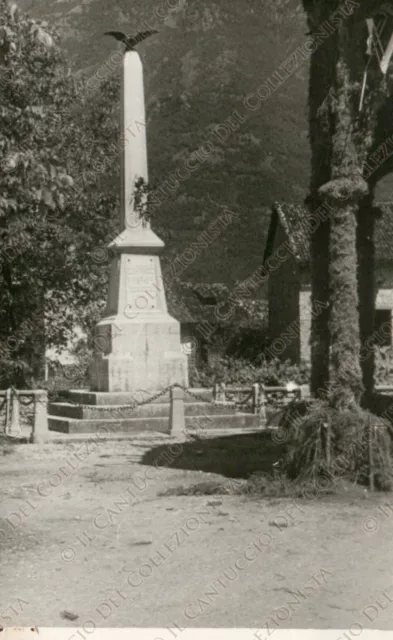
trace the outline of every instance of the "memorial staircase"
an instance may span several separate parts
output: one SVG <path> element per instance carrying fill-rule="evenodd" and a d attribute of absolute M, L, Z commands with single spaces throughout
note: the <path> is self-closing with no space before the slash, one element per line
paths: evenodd
<path fill-rule="evenodd" d="M 74 435 L 99 433 L 108 434 L 110 438 L 122 439 L 139 434 L 165 434 L 170 437 L 174 429 L 171 418 L 171 405 L 170 388 L 149 397 L 135 399 L 135 394 L 124 392 L 92 392 L 80 390 L 73 390 L 66 392 L 60 401 L 48 403 L 48 431 Z M 185 430 L 191 436 L 199 436 L 218 433 L 222 435 L 259 430 L 260 426 L 260 416 L 242 409 L 236 402 L 218 401 L 213 398 L 213 392 L 208 389 L 185 389 L 183 399 Z"/>

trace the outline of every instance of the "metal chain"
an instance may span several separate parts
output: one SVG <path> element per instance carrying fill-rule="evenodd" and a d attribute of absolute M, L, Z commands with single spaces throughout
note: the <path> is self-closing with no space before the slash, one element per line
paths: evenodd
<path fill-rule="evenodd" d="M 175 383 L 175 384 L 170 387 L 173 388 L 180 388 L 186 393 L 200 402 L 211 404 L 215 401 L 213 400 L 207 400 L 192 392 L 187 388 L 182 385 Z"/>
<path fill-rule="evenodd" d="M 204 402 L 210 404 L 215 401 L 211 400 L 205 400 L 182 385 L 175 383 L 170 385 L 149 397 L 145 400 L 139 401 L 134 401 L 133 403 L 129 403 L 121 405 L 110 405 L 118 410 L 128 408 L 133 408 L 151 403 L 163 396 L 172 389 L 177 388 L 181 388 L 185 392 L 196 399 L 200 402 Z M 94 405 L 72 403 L 74 406 L 84 408 L 90 408 Z M 95 410 L 107 410 L 108 406 L 103 407 L 95 405 Z"/>
<path fill-rule="evenodd" d="M 145 405 L 150 403 L 165 395 L 168 391 L 176 385 L 172 385 L 167 387 L 155 394 L 151 396 L 145 400 L 139 402 L 135 401 L 133 403 L 129 403 L 121 405 L 111 405 L 114 409 L 118 410 L 128 408 L 136 408 L 134 407 Z M 91 409 L 94 405 L 95 410 L 108 410 L 108 405 L 104 407 L 95 405 L 81 404 L 72 403 L 74 406 L 84 408 L 89 408 Z"/>
<path fill-rule="evenodd" d="M 235 401 L 233 402 L 237 405 L 243 405 L 247 403 L 252 397 L 253 393 L 251 390 L 251 393 L 242 401 Z"/>
<path fill-rule="evenodd" d="M 23 401 L 21 397 L 22 396 L 18 396 L 18 400 L 21 405 L 24 406 L 29 406 L 33 404 L 34 402 L 34 396 L 31 400 Z"/>
<path fill-rule="evenodd" d="M 137 402 L 135 406 L 141 406 L 147 404 L 154 401 L 163 396 L 172 388 L 176 385 L 170 385 L 161 391 L 148 398 L 147 400 L 139 402 Z"/>

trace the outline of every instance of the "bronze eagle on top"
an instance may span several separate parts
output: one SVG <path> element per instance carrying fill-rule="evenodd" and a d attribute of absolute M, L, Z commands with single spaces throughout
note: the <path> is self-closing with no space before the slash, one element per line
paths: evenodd
<path fill-rule="evenodd" d="M 128 36 L 122 32 L 118 31 L 113 31 L 105 32 L 104 35 L 108 35 L 113 37 L 124 44 L 126 48 L 125 51 L 133 51 L 135 48 L 135 46 L 151 35 L 158 33 L 158 30 L 150 30 L 137 33 L 136 35 L 132 35 Z"/>

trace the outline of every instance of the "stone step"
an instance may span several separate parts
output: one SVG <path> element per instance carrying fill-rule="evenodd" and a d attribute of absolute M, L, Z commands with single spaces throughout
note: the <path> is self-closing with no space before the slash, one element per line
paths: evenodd
<path fill-rule="evenodd" d="M 142 462 L 146 453 L 157 447 L 174 444 L 180 442 L 184 444 L 184 440 L 179 440 L 169 435 L 151 432 L 140 438 L 141 434 L 137 434 L 129 432 L 119 432 L 115 434 L 110 433 L 104 442 L 120 442 L 122 441 L 131 443 L 124 452 L 128 460 L 136 462 Z M 190 430 L 188 442 L 192 444 L 203 440 L 241 436 L 261 434 L 266 438 L 271 437 L 271 430 L 249 428 L 235 429 L 214 429 L 208 430 L 201 435 L 195 433 Z M 48 444 L 76 444 L 91 440 L 91 433 L 60 433 L 51 431 Z"/>
<path fill-rule="evenodd" d="M 106 406 L 130 404 L 147 400 L 155 394 L 154 392 L 147 392 L 141 391 L 131 392 L 97 392 L 82 390 L 72 390 L 62 393 L 62 397 L 71 403 L 98 406 Z M 211 389 L 190 389 L 193 396 L 184 391 L 184 403 L 200 401 L 205 402 L 211 402 L 213 399 L 213 393 Z M 170 394 L 167 392 L 156 399 L 151 401 L 151 403 L 170 403 Z"/>
<path fill-rule="evenodd" d="M 132 451 L 130 455 L 141 455 L 155 447 L 165 445 L 169 445 L 177 441 L 168 434 L 153 432 L 144 434 L 128 432 L 120 432 L 105 434 L 105 442 L 109 442 L 125 441 L 130 442 L 133 446 Z M 81 442 L 89 441 L 92 437 L 92 433 L 63 433 L 54 431 L 50 431 L 48 441 L 51 444 L 77 444 Z M 128 456 L 128 448 L 127 453 Z"/>
<path fill-rule="evenodd" d="M 170 403 L 151 403 L 134 407 L 117 407 L 114 405 L 99 405 L 79 406 L 75 404 L 66 402 L 57 402 L 48 404 L 48 413 L 50 416 L 75 419 L 120 419 L 144 417 L 164 417 L 168 418 L 170 414 Z M 221 403 L 194 402 L 190 403 L 184 403 L 185 416 L 200 415 L 198 416 L 219 414 L 222 415 L 228 413 L 233 414 L 235 410 L 234 404 L 228 403 Z"/>
<path fill-rule="evenodd" d="M 50 431 L 66 433 L 99 433 L 101 438 L 105 438 L 107 433 L 126 432 L 137 433 L 152 432 L 159 432 L 169 434 L 170 426 L 168 417 L 146 417 L 119 419 L 75 419 L 49 415 L 48 418 L 48 426 Z M 214 415 L 208 420 L 205 419 L 201 426 L 201 416 L 186 416 L 185 419 L 186 428 L 196 429 L 198 433 L 203 433 L 204 429 L 208 430 L 213 429 L 233 429 L 253 428 L 258 429 L 259 425 L 259 416 L 251 414 L 239 413 L 230 415 Z"/>
<path fill-rule="evenodd" d="M 132 446 L 126 449 L 127 460 L 141 462 L 145 453 L 156 447 L 167 445 L 183 441 L 176 438 L 168 434 L 153 432 L 142 433 L 120 432 L 105 434 L 105 438 L 104 443 L 119 442 L 126 441 Z M 189 428 L 187 434 L 191 443 L 209 439 L 224 438 L 236 436 L 256 435 L 257 434 L 264 437 L 271 437 L 272 429 L 256 428 L 209 429 L 205 430 L 201 434 L 200 430 Z M 91 441 L 92 437 L 92 433 L 64 433 L 53 431 L 49 431 L 47 445 L 53 445 L 76 444 Z M 4 444 L 30 444 L 30 430 L 29 430 L 17 437 L 6 436 L 5 434 L 0 434 L 0 441 Z"/>

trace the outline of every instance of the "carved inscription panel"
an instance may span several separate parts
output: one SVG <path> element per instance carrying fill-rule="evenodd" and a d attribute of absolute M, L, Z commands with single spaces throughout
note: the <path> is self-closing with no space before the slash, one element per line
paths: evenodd
<path fill-rule="evenodd" d="M 138 312 L 152 310 L 156 309 L 156 298 L 153 293 L 155 289 L 154 286 L 156 281 L 155 266 L 153 258 L 142 255 L 134 255 L 132 256 L 127 256 L 126 263 L 126 285 L 127 307 L 130 311 Z"/>

